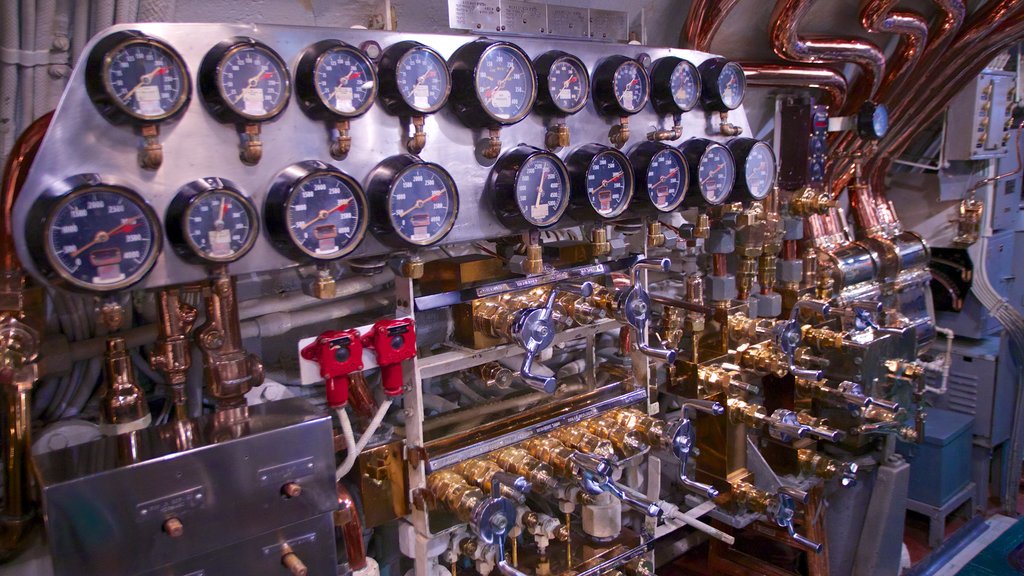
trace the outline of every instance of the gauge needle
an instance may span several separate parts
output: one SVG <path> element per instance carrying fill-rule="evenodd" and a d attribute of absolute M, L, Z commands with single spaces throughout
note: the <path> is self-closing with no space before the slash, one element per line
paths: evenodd
<path fill-rule="evenodd" d="M 719 164 L 717 168 L 713 169 L 706 177 L 701 180 L 702 185 L 709 180 L 716 174 L 724 168 L 726 164 Z"/>
<path fill-rule="evenodd" d="M 299 227 L 301 230 L 305 230 L 311 226 L 311 225 L 324 219 L 333 212 L 339 212 L 345 209 L 352 200 L 341 200 L 337 206 L 329 210 L 320 210 L 317 216 Z"/>
<path fill-rule="evenodd" d="M 218 219 L 215 221 L 215 225 L 223 227 L 224 221 L 225 216 L 229 205 L 227 198 L 222 198 Z"/>
<path fill-rule="evenodd" d="M 537 189 L 537 196 L 535 205 L 539 207 L 542 203 L 543 193 L 543 187 L 547 174 L 546 168 L 541 170 L 542 172 L 539 185 Z"/>
<path fill-rule="evenodd" d="M 674 176 L 678 173 L 678 168 L 673 168 L 669 173 L 661 177 L 658 182 L 654 184 L 653 188 L 658 186 L 668 179 Z"/>
<path fill-rule="evenodd" d="M 568 78 L 568 79 L 564 81 L 563 85 L 563 89 L 564 89 L 568 88 L 570 84 L 572 84 L 578 81 L 578 78 L 574 75 Z"/>
<path fill-rule="evenodd" d="M 430 69 L 422 75 L 418 77 L 416 81 L 412 87 L 409 92 L 409 96 L 412 96 L 415 91 L 415 89 L 428 79 L 434 76 L 437 72 L 433 69 Z"/>
<path fill-rule="evenodd" d="M 247 81 L 247 88 L 252 89 L 256 87 L 260 80 L 265 77 L 269 77 L 273 75 L 267 72 L 268 68 L 265 64 L 261 68 L 259 72 Z M 241 92 L 234 100 L 233 103 L 237 103 L 243 96 L 245 92 Z"/>
<path fill-rule="evenodd" d="M 126 94 L 122 98 L 125 103 L 127 103 L 136 91 L 141 87 L 149 85 L 155 76 L 161 75 L 169 71 L 169 68 L 161 66 L 148 73 L 141 76 L 139 82 Z"/>
<path fill-rule="evenodd" d="M 409 209 L 399 213 L 399 217 L 403 218 L 414 211 L 419 209 L 428 203 L 439 198 L 443 195 L 443 191 L 435 191 L 432 195 L 425 199 L 421 199 L 416 201 L 414 205 Z"/>
<path fill-rule="evenodd" d="M 498 81 L 496 85 L 486 93 L 486 98 L 489 103 L 496 92 L 502 89 L 507 82 L 510 78 L 514 71 L 514 64 L 510 64 L 507 72 L 504 78 Z"/>
<path fill-rule="evenodd" d="M 71 258 L 76 258 L 87 250 L 98 244 L 106 242 L 111 237 L 118 233 L 123 232 L 127 233 L 134 229 L 138 217 L 124 219 L 121 224 L 110 230 L 97 232 L 93 240 L 84 246 L 80 248 L 71 254 Z"/>
<path fill-rule="evenodd" d="M 616 173 L 610 178 L 606 180 L 602 181 L 601 185 L 594 189 L 593 192 L 595 193 L 604 188 L 608 185 L 620 179 L 623 175 L 623 171 L 621 171 Z"/>

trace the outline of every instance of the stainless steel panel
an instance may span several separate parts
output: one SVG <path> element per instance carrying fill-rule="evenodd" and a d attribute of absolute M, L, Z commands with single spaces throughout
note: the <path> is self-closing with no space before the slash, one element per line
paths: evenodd
<path fill-rule="evenodd" d="M 333 438 L 330 419 L 305 400 L 291 399 L 216 414 L 194 420 L 146 429 L 40 455 L 35 460 L 43 495 L 48 535 L 56 574 L 81 576 L 138 573 L 206 553 L 281 527 L 333 511 L 335 506 Z M 164 531 L 164 521 L 176 517 L 184 527 L 181 536 L 173 538 Z M 303 488 L 299 496 L 284 499 L 281 486 L 292 481 Z"/>
<path fill-rule="evenodd" d="M 199 177 L 220 176 L 239 184 L 262 209 L 268 187 L 279 170 L 298 161 L 317 159 L 337 166 L 362 182 L 379 160 L 402 152 L 402 124 L 377 105 L 350 125 L 354 148 L 344 161 L 332 161 L 328 151 L 328 132 L 325 124 L 308 118 L 293 99 L 279 119 L 263 127 L 264 155 L 258 166 L 243 166 L 238 157 L 239 134 L 234 126 L 220 124 L 209 115 L 196 94 L 180 120 L 160 127 L 165 159 L 161 169 L 147 172 L 135 164 L 139 138 L 130 128 L 110 125 L 95 109 L 84 88 L 84 65 L 76 67 L 15 208 L 15 236 L 21 261 L 40 280 L 24 241 L 25 235 L 43 232 L 24 225 L 29 207 L 49 185 L 77 173 L 93 173 L 115 177 L 141 192 L 162 217 L 178 188 Z M 206 52 L 224 38 L 244 34 L 266 42 L 293 68 L 302 50 L 320 39 L 337 38 L 356 45 L 372 40 L 384 47 L 402 40 L 417 40 L 433 47 L 446 57 L 472 38 L 464 35 L 434 35 L 340 29 L 251 25 L 141 23 L 110 28 L 102 34 L 132 28 L 165 39 L 181 53 L 194 77 Z M 440 163 L 452 173 L 460 191 L 461 207 L 457 222 L 445 243 L 456 243 L 502 236 L 510 233 L 488 209 L 482 197 L 491 162 L 481 163 L 473 144 L 486 134 L 466 128 L 448 107 L 426 120 L 427 144 L 421 156 L 426 160 Z M 618 53 L 634 56 L 649 54 L 653 59 L 671 54 L 698 64 L 711 55 L 687 50 L 539 38 L 513 38 L 533 58 L 555 47 L 577 55 L 592 69 L 601 58 Z M 609 130 L 618 120 L 599 116 L 591 102 L 583 111 L 567 119 L 574 146 L 557 153 L 564 159 L 576 146 L 590 142 L 607 143 Z M 139 286 L 149 288 L 205 279 L 207 271 L 185 262 L 166 248 L 150 274 Z M 229 268 L 233 274 L 279 269 L 296 264 L 274 249 L 263 233 L 252 250 Z M 543 146 L 547 120 L 533 113 L 522 122 L 502 131 L 503 148 L 507 150 L 521 143 Z M 633 136 L 627 148 L 639 142 L 654 128 L 671 126 L 671 120 L 659 118 L 650 106 L 629 121 Z M 710 118 L 698 109 L 682 116 L 683 139 L 707 135 Z M 386 254 L 390 251 L 370 235 L 351 257 Z M 741 107 L 729 117 L 750 135 L 746 117 Z M 563 227 L 575 224 L 567 217 Z"/>

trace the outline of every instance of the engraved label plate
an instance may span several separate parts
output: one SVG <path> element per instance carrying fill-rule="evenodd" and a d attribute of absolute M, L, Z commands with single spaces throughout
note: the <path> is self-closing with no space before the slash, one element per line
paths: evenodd
<path fill-rule="evenodd" d="M 449 16 L 449 26 L 454 29 L 471 30 L 476 30 L 484 32 L 497 32 L 501 30 L 499 0 L 449 0 L 448 4 Z"/>
<path fill-rule="evenodd" d="M 505 32 L 524 34 L 547 34 L 547 5 L 513 0 L 502 2 L 502 27 Z"/>
<path fill-rule="evenodd" d="M 177 515 L 184 511 L 201 507 L 205 502 L 205 489 L 202 485 L 186 490 L 141 503 L 136 505 L 136 519 L 140 522 L 154 517 L 162 519 L 170 515 Z"/>
<path fill-rule="evenodd" d="M 626 12 L 613 10 L 590 9 L 589 13 L 590 17 L 590 36 L 596 40 L 617 41 L 625 41 L 628 37 L 628 18 Z"/>
<path fill-rule="evenodd" d="M 307 457 L 301 459 L 276 465 L 261 469 L 257 473 L 257 479 L 260 484 L 277 483 L 292 481 L 314 474 L 315 466 L 313 457 Z"/>
<path fill-rule="evenodd" d="M 548 5 L 548 27 L 552 35 L 581 38 L 589 37 L 588 16 L 588 11 L 584 8 L 569 7 L 565 6 Z"/>

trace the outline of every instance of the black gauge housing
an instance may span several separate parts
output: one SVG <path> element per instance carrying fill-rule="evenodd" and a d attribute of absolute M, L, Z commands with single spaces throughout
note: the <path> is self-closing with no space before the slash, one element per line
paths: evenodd
<path fill-rule="evenodd" d="M 266 229 L 272 243 L 276 249 L 289 258 L 302 262 L 316 262 L 333 261 L 344 257 L 354 252 L 365 236 L 369 218 L 369 211 L 366 197 L 359 182 L 345 172 L 318 160 L 307 160 L 287 167 L 278 174 L 272 184 L 265 201 L 264 214 Z M 304 192 L 303 185 L 319 177 L 336 178 L 343 183 L 351 194 L 357 213 L 357 222 L 344 245 L 326 255 L 321 256 L 301 246 L 293 235 L 292 226 L 289 215 L 293 200 Z"/>
<path fill-rule="evenodd" d="M 439 243 L 449 234 L 457 219 L 459 207 L 459 196 L 457 186 L 448 171 L 438 164 L 424 161 L 417 156 L 408 153 L 387 158 L 381 162 L 372 170 L 367 179 L 367 192 L 370 203 L 372 230 L 380 241 L 394 248 L 405 249 L 429 246 Z M 451 205 L 446 217 L 442 222 L 439 230 L 425 239 L 419 240 L 397 227 L 390 214 L 395 187 L 399 185 L 400 179 L 418 168 L 425 168 L 441 179 Z"/>
<path fill-rule="evenodd" d="M 165 41 L 133 30 L 113 32 L 96 42 L 87 59 L 85 79 L 87 93 L 99 112 L 111 122 L 117 124 L 129 123 L 138 125 L 153 124 L 174 119 L 186 110 L 191 100 L 191 75 L 181 55 Z M 158 115 L 144 116 L 133 110 L 114 94 L 114 88 L 110 83 L 109 72 L 112 61 L 117 52 L 138 45 L 148 45 L 165 52 L 179 72 L 180 76 L 179 92 L 169 109 Z"/>
<path fill-rule="evenodd" d="M 616 117 L 630 116 L 638 113 L 643 109 L 650 97 L 650 78 L 645 68 L 639 61 L 623 55 L 612 55 L 601 60 L 594 71 L 592 83 L 592 96 L 595 106 L 600 113 L 607 116 Z M 642 101 L 637 103 L 632 109 L 627 109 L 622 105 L 617 97 L 616 80 L 616 74 L 624 65 L 635 65 L 641 78 L 639 80 L 644 87 Z"/>
<path fill-rule="evenodd" d="M 731 202 L 737 202 L 759 201 L 767 197 L 775 183 L 777 167 L 777 159 L 770 145 L 763 141 L 752 138 L 737 137 L 727 141 L 726 146 L 732 154 L 736 165 L 736 178 L 732 192 L 726 201 Z M 770 184 L 766 187 L 767 191 L 759 195 L 754 193 L 754 188 L 748 180 L 747 168 L 751 153 L 755 148 L 767 150 L 771 160 L 772 168 L 770 175 Z"/>
<path fill-rule="evenodd" d="M 677 210 L 684 202 L 689 186 L 689 169 L 686 159 L 678 149 L 660 142 L 645 141 L 638 144 L 629 152 L 628 156 L 635 180 L 635 191 L 631 205 L 631 209 L 647 213 L 661 212 L 668 213 Z M 680 182 L 683 189 L 678 198 L 666 206 L 659 207 L 653 200 L 647 176 L 649 168 L 656 155 L 665 152 L 676 157 L 681 172 L 679 176 Z"/>
<path fill-rule="evenodd" d="M 569 174 L 561 159 L 551 152 L 527 145 L 521 145 L 500 156 L 489 175 L 486 189 L 491 198 L 498 218 L 509 228 L 515 230 L 525 230 L 532 227 L 545 228 L 556 225 L 568 207 L 570 191 Z M 522 171 L 527 164 L 542 158 L 548 160 L 555 168 L 562 184 L 555 210 L 541 218 L 524 212 L 523 208 L 517 198 Z"/>
<path fill-rule="evenodd" d="M 727 112 L 739 107 L 742 102 L 742 97 L 733 105 L 725 101 L 719 86 L 719 78 L 727 68 L 732 68 L 738 72 L 741 84 L 739 88 L 741 92 L 745 91 L 746 80 L 741 67 L 736 63 L 720 57 L 715 57 L 704 61 L 698 67 L 701 80 L 701 100 L 703 109 L 707 112 Z"/>
<path fill-rule="evenodd" d="M 617 149 L 594 143 L 590 143 L 582 146 L 573 151 L 566 160 L 566 164 L 570 179 L 570 208 L 575 219 L 586 222 L 611 220 L 620 217 L 630 205 L 634 195 L 634 175 L 629 158 Z M 605 155 L 614 160 L 622 169 L 623 192 L 624 196 L 616 209 L 604 215 L 596 209 L 590 199 L 591 190 L 588 181 L 588 173 L 592 165 Z"/>
<path fill-rule="evenodd" d="M 564 117 L 577 113 L 585 107 L 590 95 L 590 77 L 586 66 L 580 59 L 573 55 L 559 50 L 551 50 L 538 57 L 532 62 L 536 75 L 537 92 L 536 107 L 537 111 L 547 116 Z M 559 103 L 551 94 L 549 80 L 550 74 L 553 67 L 563 63 L 567 63 L 580 73 L 581 78 L 579 78 L 580 88 L 583 93 L 576 104 L 570 107 L 566 107 Z"/>
<path fill-rule="evenodd" d="M 237 261 L 250 251 L 257 238 L 259 230 L 259 217 L 251 198 L 230 180 L 214 177 L 208 177 L 193 181 L 180 188 L 168 207 L 165 220 L 166 233 L 170 245 L 182 259 L 194 264 L 217 264 Z M 246 213 L 249 225 L 246 236 L 240 247 L 224 257 L 219 257 L 203 253 L 202 249 L 194 242 L 190 233 L 188 220 L 193 207 L 211 194 L 224 194 L 236 202 Z"/>
<path fill-rule="evenodd" d="M 291 82 L 288 68 L 278 53 L 267 45 L 253 38 L 240 36 L 224 40 L 207 52 L 201 63 L 198 78 L 199 91 L 208 110 L 221 123 L 247 124 L 271 121 L 280 115 L 287 106 L 291 91 Z M 274 108 L 258 116 L 254 116 L 237 111 L 228 103 L 219 79 L 221 69 L 226 65 L 229 58 L 237 52 L 247 48 L 258 49 L 274 62 L 281 72 L 281 87 L 282 97 Z"/>
<path fill-rule="evenodd" d="M 700 181 L 700 167 L 709 151 L 716 147 L 726 153 L 729 160 L 733 165 L 732 169 L 735 170 L 735 162 L 729 149 L 716 141 L 704 138 L 692 138 L 680 144 L 679 149 L 687 161 L 690 180 L 690 188 L 699 192 L 699 194 L 688 194 L 683 205 L 687 207 L 695 207 L 705 205 L 718 205 L 723 203 L 735 193 L 731 191 L 724 194 L 719 198 L 708 198 Z"/>
<path fill-rule="evenodd" d="M 859 110 L 856 117 L 856 127 L 858 134 L 862 139 L 871 140 L 878 140 L 885 136 L 888 131 L 889 123 L 889 119 L 887 107 L 883 104 L 876 103 L 872 101 L 866 101 Z"/>
<path fill-rule="evenodd" d="M 534 70 L 528 55 L 518 46 L 509 42 L 480 39 L 463 45 L 455 51 L 449 60 L 453 86 L 451 100 L 456 114 L 467 127 L 479 129 L 495 129 L 515 124 L 525 118 L 533 107 L 537 96 L 537 84 Z M 527 68 L 522 71 L 523 80 L 527 82 L 526 101 L 519 112 L 507 118 L 502 118 L 489 111 L 485 103 L 481 101 L 477 87 L 481 64 L 490 52 L 502 48 L 512 51 L 521 59 L 521 64 Z"/>
<path fill-rule="evenodd" d="M 651 102 L 657 113 L 663 115 L 678 115 L 689 111 L 699 102 L 702 85 L 697 68 L 690 62 L 674 56 L 669 56 L 655 60 L 650 71 L 651 83 Z M 697 98 L 687 107 L 681 107 L 673 95 L 672 82 L 672 76 L 680 66 L 688 67 L 692 76 L 696 81 Z"/>
<path fill-rule="evenodd" d="M 138 283 L 147 276 L 160 256 L 163 239 L 157 214 L 142 196 L 127 186 L 109 178 L 90 173 L 72 176 L 50 186 L 35 201 L 29 210 L 26 223 L 26 245 L 38 270 L 49 280 L 62 288 L 85 293 L 108 293 L 126 289 Z M 51 239 L 51 230 L 55 225 L 54 220 L 63 209 L 81 197 L 93 193 L 112 194 L 129 202 L 146 224 L 149 235 L 149 247 L 142 261 L 136 264 L 134 271 L 120 279 L 100 283 L 90 282 L 76 277 L 62 264 L 54 251 L 56 247 Z M 78 250 L 84 250 L 86 245 L 100 240 L 102 234 L 89 231 L 82 239 L 86 243 L 78 246 Z M 122 231 L 111 233 L 112 228 L 108 227 L 104 232 L 105 238 L 111 238 Z M 110 217 L 116 221 L 119 217 L 115 214 Z M 93 262 L 97 267 L 104 264 Z"/>
<path fill-rule="evenodd" d="M 295 75 L 295 90 L 300 106 L 306 114 L 315 119 L 329 121 L 354 118 L 364 114 L 372 107 L 376 97 L 378 84 L 376 69 L 373 63 L 362 50 L 339 40 L 327 39 L 315 43 L 304 50 L 296 66 Z M 371 76 L 372 87 L 363 104 L 349 112 L 342 112 L 324 100 L 316 85 L 318 67 L 329 54 L 336 51 L 344 51 L 353 57 L 361 61 Z"/>
<path fill-rule="evenodd" d="M 436 50 L 416 41 L 403 41 L 392 45 L 383 51 L 378 62 L 377 72 L 379 85 L 378 95 L 382 104 L 387 112 L 392 115 L 402 117 L 421 116 L 434 113 L 444 107 L 451 93 L 451 75 L 443 57 Z M 431 107 L 423 109 L 416 109 L 401 96 L 398 79 L 398 69 L 406 57 L 417 51 L 421 51 L 429 54 L 440 63 L 439 70 L 444 76 L 444 88 L 442 97 Z"/>

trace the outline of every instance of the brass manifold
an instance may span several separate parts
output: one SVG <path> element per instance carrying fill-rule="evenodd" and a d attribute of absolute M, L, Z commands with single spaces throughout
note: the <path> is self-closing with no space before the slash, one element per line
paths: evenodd
<path fill-rule="evenodd" d="M 518 447 L 508 447 L 492 453 L 487 457 L 500 468 L 506 472 L 522 476 L 535 486 L 543 490 L 551 490 L 557 487 L 557 478 L 552 467 L 531 455 L 528 451 Z"/>
<path fill-rule="evenodd" d="M 573 449 L 599 457 L 610 458 L 615 458 L 614 446 L 611 441 L 595 435 L 580 425 L 571 425 L 554 430 L 549 434 L 554 438 Z"/>
<path fill-rule="evenodd" d="M 759 514 L 766 514 L 773 503 L 776 499 L 775 495 L 759 489 L 748 482 L 740 480 L 731 483 L 731 492 L 735 502 L 740 506 Z"/>
<path fill-rule="evenodd" d="M 782 377 L 790 371 L 789 360 L 785 354 L 774 346 L 766 342 L 758 346 L 754 346 L 738 349 L 736 353 L 737 364 L 749 370 L 771 373 L 778 377 Z"/>
<path fill-rule="evenodd" d="M 671 445 L 670 426 L 667 421 L 650 416 L 636 409 L 617 409 L 608 413 L 608 417 L 619 425 L 640 433 L 650 445 L 657 447 L 667 447 Z"/>
<path fill-rule="evenodd" d="M 830 349 L 837 350 L 842 350 L 844 339 L 843 333 L 827 328 L 816 328 L 809 325 L 804 325 L 801 329 L 801 342 L 806 345 L 818 350 Z"/>
<path fill-rule="evenodd" d="M 460 474 L 449 468 L 432 473 L 427 479 L 427 487 L 437 501 L 443 503 L 461 522 L 468 523 L 473 520 L 474 513 L 488 498 L 480 488 L 469 484 Z"/>
<path fill-rule="evenodd" d="M 459 463 L 452 467 L 453 471 L 460 475 L 468 483 L 481 489 L 487 494 L 493 494 L 494 476 L 504 471 L 495 461 L 480 459 L 471 459 Z M 524 495 L 509 486 L 499 483 L 501 496 L 508 498 L 521 504 L 525 499 Z"/>
<path fill-rule="evenodd" d="M 642 433 L 621 425 L 610 415 L 605 415 L 587 420 L 581 423 L 590 433 L 598 437 L 603 438 L 611 442 L 615 450 L 627 458 L 647 451 L 649 447 Z"/>
<path fill-rule="evenodd" d="M 830 480 L 838 476 L 844 475 L 848 469 L 855 474 L 857 469 L 855 464 L 848 464 L 836 459 L 828 457 L 814 450 L 808 449 L 798 449 L 797 454 L 801 473 L 807 475 L 812 475 L 826 480 Z"/>
<path fill-rule="evenodd" d="M 573 479 L 576 475 L 577 467 L 572 458 L 573 450 L 555 438 L 549 437 L 534 437 L 524 442 L 522 446 L 530 455 L 551 468 L 558 477 L 565 479 Z"/>

